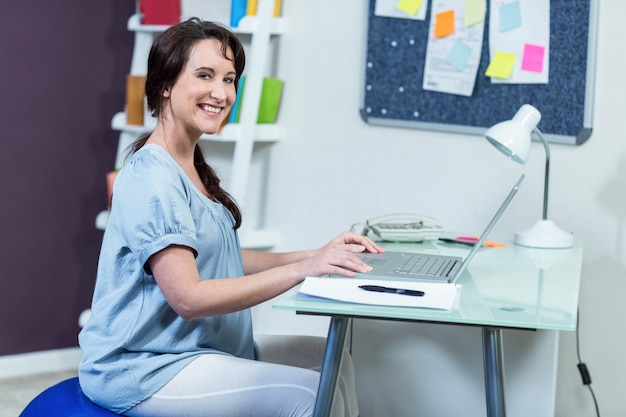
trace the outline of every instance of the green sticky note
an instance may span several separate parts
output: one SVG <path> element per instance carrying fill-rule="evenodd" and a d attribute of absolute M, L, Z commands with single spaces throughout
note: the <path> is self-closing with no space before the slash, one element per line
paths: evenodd
<path fill-rule="evenodd" d="M 416 15 L 422 4 L 424 0 L 401 0 L 396 4 L 396 8 L 412 16 Z"/>
<path fill-rule="evenodd" d="M 515 62 L 515 55 L 510 53 L 496 52 L 487 69 L 485 73 L 486 76 L 498 78 L 503 79 L 508 79 L 510 76 L 514 66 Z"/>
<path fill-rule="evenodd" d="M 485 0 L 467 0 L 464 5 L 464 23 L 465 27 L 469 27 L 484 21 L 486 12 L 485 5 Z"/>

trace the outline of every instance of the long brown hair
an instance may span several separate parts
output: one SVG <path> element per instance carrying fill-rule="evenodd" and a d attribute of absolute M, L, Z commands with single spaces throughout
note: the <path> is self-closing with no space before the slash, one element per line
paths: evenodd
<path fill-rule="evenodd" d="M 154 117 L 159 118 L 164 107 L 164 99 L 163 92 L 174 85 L 180 73 L 189 59 L 190 51 L 197 42 L 207 39 L 216 39 L 221 42 L 221 53 L 227 60 L 229 49 L 233 54 L 233 61 L 236 73 L 235 82 L 236 90 L 245 66 L 245 56 L 244 49 L 240 41 L 230 30 L 216 23 L 201 20 L 197 18 L 192 18 L 172 26 L 157 36 L 151 48 L 148 59 L 148 67 L 145 88 L 148 107 Z M 241 212 L 233 198 L 220 186 L 220 179 L 212 168 L 207 164 L 200 146 L 196 144 L 194 152 L 194 165 L 204 185 L 211 196 L 225 206 L 231 213 L 235 220 L 235 230 L 241 226 L 242 218 Z M 144 146 L 151 133 L 146 133 L 137 139 L 130 148 L 130 154 L 134 153 Z"/>

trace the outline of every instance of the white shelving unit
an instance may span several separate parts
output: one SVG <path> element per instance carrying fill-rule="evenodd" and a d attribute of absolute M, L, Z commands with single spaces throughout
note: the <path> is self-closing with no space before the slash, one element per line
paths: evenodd
<path fill-rule="evenodd" d="M 239 124 L 226 124 L 218 135 L 202 135 L 201 140 L 217 142 L 226 142 L 234 144 L 228 192 L 238 201 L 243 201 L 246 193 L 255 143 L 263 142 L 270 143 L 278 141 L 280 137 L 280 126 L 273 124 L 256 124 L 265 69 L 270 59 L 270 38 L 284 34 L 286 24 L 283 18 L 273 16 L 274 0 L 258 0 L 257 16 L 246 16 L 240 20 L 237 28 L 232 28 L 234 33 L 251 38 L 246 53 L 246 83 Z M 134 14 L 128 20 L 128 29 L 134 33 L 134 43 L 130 74 L 140 76 L 147 74 L 147 60 L 150 48 L 156 35 L 167 29 L 167 25 L 142 25 L 142 14 Z M 111 125 L 113 129 L 120 132 L 115 167 L 121 168 L 128 147 L 138 136 L 154 128 L 157 122 L 148 114 L 144 114 L 144 126 L 127 125 L 125 112 L 120 112 L 113 117 Z M 268 249 L 276 244 L 279 236 L 274 230 L 246 230 L 242 228 L 240 235 L 242 247 L 252 249 Z M 108 218 L 108 211 L 103 211 L 96 217 L 96 227 L 104 229 Z"/>

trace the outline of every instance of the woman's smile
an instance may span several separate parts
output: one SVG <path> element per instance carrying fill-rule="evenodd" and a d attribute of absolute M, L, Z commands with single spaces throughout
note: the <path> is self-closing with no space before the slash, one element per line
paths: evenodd
<path fill-rule="evenodd" d="M 200 104 L 199 106 L 201 110 L 205 111 L 205 112 L 214 114 L 218 114 L 221 112 L 223 108 L 221 107 L 216 107 L 206 104 Z"/>

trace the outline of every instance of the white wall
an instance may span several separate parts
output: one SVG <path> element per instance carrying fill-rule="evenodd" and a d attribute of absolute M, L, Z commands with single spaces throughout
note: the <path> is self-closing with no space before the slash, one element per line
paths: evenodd
<path fill-rule="evenodd" d="M 359 115 L 364 59 L 366 0 L 320 1 L 283 1 L 283 14 L 289 21 L 289 33 L 280 39 L 278 74 L 286 83 L 279 119 L 284 128 L 284 140 L 261 153 L 267 165 L 256 170 L 268 178 L 265 225 L 280 231 L 282 238 L 279 251 L 321 245 L 340 231 L 371 216 L 396 211 L 414 211 L 436 216 L 450 229 L 478 233 L 520 171 L 528 174 L 525 184 L 493 233 L 506 237 L 537 219 L 541 214 L 544 154 L 540 144 L 535 145 L 527 165 L 519 166 L 505 159 L 480 137 L 404 129 L 374 127 L 364 123 Z M 574 232 L 585 243 L 585 258 L 580 301 L 580 350 L 592 376 L 594 389 L 604 417 L 626 415 L 622 377 L 626 372 L 626 361 L 622 360 L 626 337 L 621 325 L 626 316 L 622 301 L 626 288 L 625 276 L 626 152 L 626 110 L 623 43 L 626 31 L 622 16 L 626 13 L 626 1 L 606 0 L 600 5 L 594 131 L 589 142 L 579 147 L 553 145 L 549 216 L 563 228 Z M 577 371 L 575 334 L 563 333 L 560 340 L 556 416 L 581 417 L 595 414 L 592 400 Z M 264 306 L 255 312 L 259 331 L 325 334 L 325 320 L 299 317 Z M 398 194 L 401 188 L 407 188 L 406 194 Z"/>

